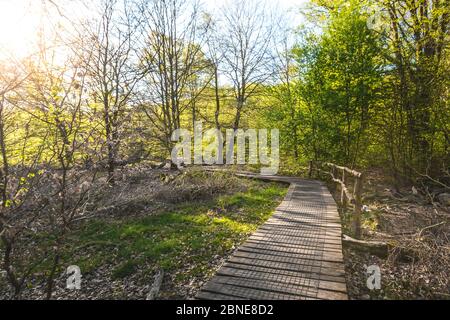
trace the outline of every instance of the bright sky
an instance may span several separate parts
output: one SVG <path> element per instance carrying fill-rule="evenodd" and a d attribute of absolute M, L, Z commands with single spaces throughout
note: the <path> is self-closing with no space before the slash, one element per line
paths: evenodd
<path fill-rule="evenodd" d="M 287 9 L 300 7 L 304 5 L 306 3 L 310 1 L 308 0 L 274 0 L 279 2 L 282 8 L 283 9 Z M 223 4 L 224 0 L 204 0 L 203 2 L 209 6 L 213 7 L 215 6 L 219 6 Z"/>
<path fill-rule="evenodd" d="M 31 36 L 34 32 L 39 24 L 39 14 L 36 13 L 36 9 L 31 2 L 19 0 L 0 0 L 0 51 L 7 51 L 14 54 L 28 51 Z"/>
<path fill-rule="evenodd" d="M 280 6 L 274 6 L 279 8 L 281 12 L 282 11 L 289 11 L 291 16 L 294 21 L 291 22 L 296 26 L 302 23 L 303 17 L 301 14 L 301 10 L 310 0 L 268 0 L 269 4 L 273 5 L 278 2 Z M 212 10 L 220 7 L 228 0 L 202 0 L 206 7 Z"/>
<path fill-rule="evenodd" d="M 8 54 L 17 57 L 23 57 L 30 53 L 30 47 L 37 37 L 41 20 L 41 0 L 0 0 L 0 55 Z M 280 2 L 280 7 L 284 10 L 293 9 L 291 14 L 295 21 L 293 23 L 298 25 L 302 22 L 299 8 L 300 8 L 309 0 L 275 0 L 270 2 L 272 4 L 276 1 Z M 73 2 L 67 1 L 64 6 L 64 10 L 72 15 L 87 9 L 78 7 Z M 224 0 L 202 0 L 208 9 L 213 9 L 219 7 L 223 4 Z M 71 5 L 72 7 L 67 10 Z"/>
<path fill-rule="evenodd" d="M 50 29 L 50 22 L 45 11 L 49 11 L 57 13 L 56 7 L 49 2 L 38 0 L 0 0 L 0 57 L 11 56 L 18 58 L 24 57 L 32 53 L 31 50 L 36 41 L 41 30 L 41 26 L 45 26 L 46 29 Z M 61 8 L 67 16 L 74 17 L 82 15 L 86 15 L 86 8 L 75 1 L 69 0 L 58 0 L 54 2 L 62 5 Z M 51 24 L 55 25 L 59 22 L 65 21 L 57 14 L 51 18 Z"/>

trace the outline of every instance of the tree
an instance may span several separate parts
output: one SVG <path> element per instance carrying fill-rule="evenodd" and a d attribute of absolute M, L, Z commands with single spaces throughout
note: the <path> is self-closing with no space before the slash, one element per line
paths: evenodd
<path fill-rule="evenodd" d="M 222 50 L 224 62 L 223 72 L 233 86 L 235 102 L 235 114 L 233 124 L 233 129 L 238 130 L 242 114 L 250 97 L 254 96 L 257 91 L 273 74 L 273 57 L 271 45 L 275 27 L 274 18 L 269 12 L 266 2 L 254 1 L 234 0 L 222 9 L 223 17 L 223 21 L 221 25 L 222 35 Z"/>
<path fill-rule="evenodd" d="M 449 119 L 449 109 L 445 99 L 448 60 L 445 59 L 448 46 L 448 34 L 450 5 L 448 1 L 432 0 L 428 1 L 384 1 L 380 5 L 388 14 L 385 22 L 389 28 L 386 40 L 388 47 L 387 57 L 395 67 L 395 94 L 401 99 L 394 99 L 392 108 L 397 119 L 405 118 L 404 125 L 397 134 L 403 135 L 407 139 L 397 141 L 397 146 L 390 147 L 398 150 L 391 152 L 394 161 L 399 156 L 402 170 L 406 176 L 411 176 L 414 170 L 422 171 L 431 166 L 436 168 L 438 152 L 442 156 L 448 147 L 448 126 L 443 125 L 435 126 L 443 119 Z"/>
<path fill-rule="evenodd" d="M 137 15 L 139 11 L 131 5 L 135 1 L 125 1 L 121 4 L 116 0 L 105 0 L 99 5 L 100 17 L 98 21 L 88 23 L 80 35 L 80 45 L 83 49 L 84 65 L 89 76 L 90 83 L 89 88 L 93 96 L 94 110 L 97 103 L 101 103 L 102 111 L 103 133 L 107 151 L 108 181 L 114 185 L 114 175 L 121 139 L 121 131 L 126 119 L 130 119 L 131 105 L 133 97 L 140 82 L 145 76 L 145 72 L 138 67 L 141 60 L 140 36 L 142 19 Z"/>
<path fill-rule="evenodd" d="M 301 129 L 303 119 L 301 113 L 301 108 L 302 100 L 300 94 L 301 79 L 299 77 L 299 65 L 295 59 L 294 51 L 292 47 L 295 42 L 293 38 L 294 32 L 289 27 L 280 25 L 276 28 L 280 31 L 273 44 L 275 53 L 273 68 L 274 66 L 274 79 L 275 85 L 267 86 L 267 94 L 273 99 L 267 108 L 265 115 L 269 118 L 271 123 L 275 122 L 281 131 L 281 142 L 287 154 L 293 158 L 294 162 L 299 162 L 303 145 L 300 139 L 307 133 Z"/>
<path fill-rule="evenodd" d="M 367 26 L 367 17 L 362 10 L 358 1 L 347 1 L 348 6 L 334 6 L 328 7 L 328 23 L 320 37 L 312 37 L 304 44 L 297 46 L 294 51 L 294 55 L 299 67 L 300 94 L 306 109 L 302 119 L 309 119 L 310 127 L 309 131 L 312 136 L 308 139 L 314 153 L 312 158 L 342 162 L 351 166 L 357 165 L 364 157 L 365 149 L 369 146 L 367 133 L 370 125 L 370 118 L 377 103 L 381 80 L 382 60 L 379 55 L 380 49 L 378 36 L 370 31 Z"/>
<path fill-rule="evenodd" d="M 220 34 L 218 28 L 218 23 L 213 16 L 209 14 L 205 14 L 205 21 L 206 27 L 209 31 L 206 43 L 207 49 L 207 57 L 211 66 L 212 70 L 213 77 L 215 108 L 214 117 L 214 121 L 216 129 L 220 130 L 221 126 L 219 118 L 221 111 L 221 102 L 220 87 L 219 82 L 220 70 L 224 52 L 223 54 L 220 47 L 221 45 L 221 41 Z"/>
<path fill-rule="evenodd" d="M 204 57 L 202 46 L 206 38 L 206 31 L 200 23 L 200 16 L 199 3 L 183 0 L 157 0 L 153 1 L 143 1 L 140 6 L 146 22 L 145 51 L 142 67 L 146 75 L 145 82 L 146 93 L 142 95 L 142 107 L 153 127 L 151 137 L 159 140 L 168 153 L 172 148 L 171 134 L 175 130 L 181 128 L 182 114 L 191 107 L 195 112 L 195 103 L 199 95 L 210 82 L 210 77 L 202 73 L 208 68 L 208 64 Z"/>
<path fill-rule="evenodd" d="M 52 298 L 55 276 L 61 262 L 61 253 L 67 237 L 76 219 L 84 214 L 92 190 L 91 183 L 95 182 L 96 174 L 95 170 L 88 172 L 82 170 L 81 157 L 90 147 L 94 136 L 86 126 L 86 74 L 79 56 L 70 54 L 71 50 L 57 40 L 62 38 L 57 29 L 39 39 L 36 52 L 24 61 L 16 61 L 10 65 L 17 67 L 10 72 L 2 72 L 2 78 L 7 84 L 7 90 L 2 90 L 1 119 L 1 134 L 3 179 L 2 190 L 3 199 L 0 214 L 0 230 L 2 245 L 2 266 L 7 275 L 7 279 L 13 290 L 12 297 L 19 298 L 26 283 L 39 265 L 46 264 L 50 267 L 43 277 L 46 284 L 46 299 Z M 36 235 L 45 234 L 49 236 L 44 246 L 38 242 Z M 13 121 L 3 122 L 6 110 Z"/>

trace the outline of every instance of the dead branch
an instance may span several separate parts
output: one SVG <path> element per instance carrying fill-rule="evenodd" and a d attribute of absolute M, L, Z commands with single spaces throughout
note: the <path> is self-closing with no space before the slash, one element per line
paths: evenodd
<path fill-rule="evenodd" d="M 387 258 L 389 250 L 389 245 L 384 242 L 374 241 L 370 241 L 358 240 L 350 237 L 344 234 L 342 239 L 343 245 L 349 248 L 368 253 L 377 256 L 381 258 Z"/>
<path fill-rule="evenodd" d="M 152 285 L 149 293 L 146 298 L 146 300 L 155 300 L 156 296 L 157 297 L 161 287 L 164 276 L 164 272 L 165 271 L 161 270 L 156 274 L 154 283 Z"/>

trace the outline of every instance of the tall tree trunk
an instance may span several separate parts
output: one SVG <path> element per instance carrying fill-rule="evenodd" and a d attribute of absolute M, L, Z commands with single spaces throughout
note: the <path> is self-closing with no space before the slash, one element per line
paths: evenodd
<path fill-rule="evenodd" d="M 112 122 L 110 118 L 109 106 L 105 103 L 104 117 L 105 129 L 105 135 L 107 147 L 107 160 L 108 180 L 109 184 L 115 184 L 114 174 L 115 168 L 115 158 L 114 153 L 115 155 L 114 148 L 115 148 L 114 143 L 113 133 Z"/>
<path fill-rule="evenodd" d="M 220 125 L 219 119 L 220 111 L 220 98 L 219 89 L 218 76 L 218 69 L 216 65 L 214 67 L 214 71 L 215 91 L 215 101 L 216 105 L 215 116 L 215 121 L 216 129 L 220 130 L 221 126 Z"/>

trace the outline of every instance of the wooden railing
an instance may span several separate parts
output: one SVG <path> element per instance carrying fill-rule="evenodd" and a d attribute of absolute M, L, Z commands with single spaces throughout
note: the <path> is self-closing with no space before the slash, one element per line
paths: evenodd
<path fill-rule="evenodd" d="M 358 172 L 349 168 L 330 163 L 326 163 L 314 161 L 309 161 L 309 177 L 311 178 L 315 172 L 322 173 L 331 177 L 331 180 L 339 185 L 341 192 L 340 201 L 344 210 L 348 207 L 349 203 L 354 205 L 353 222 L 353 231 L 356 238 L 361 238 L 361 224 L 362 202 L 362 191 L 364 175 L 360 172 Z M 353 178 L 354 182 L 353 191 L 350 190 L 348 186 L 351 179 L 348 178 Z"/>

